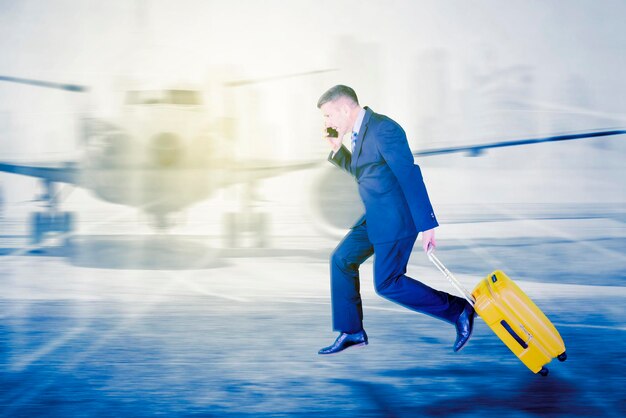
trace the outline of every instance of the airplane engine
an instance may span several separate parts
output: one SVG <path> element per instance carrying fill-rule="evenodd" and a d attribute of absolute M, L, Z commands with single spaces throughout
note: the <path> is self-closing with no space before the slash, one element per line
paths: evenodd
<path fill-rule="evenodd" d="M 315 226 L 322 232 L 333 237 L 343 237 L 349 228 L 364 212 L 364 208 L 358 193 L 357 184 L 352 176 L 335 167 L 323 168 L 321 173 L 313 184 L 310 207 Z"/>

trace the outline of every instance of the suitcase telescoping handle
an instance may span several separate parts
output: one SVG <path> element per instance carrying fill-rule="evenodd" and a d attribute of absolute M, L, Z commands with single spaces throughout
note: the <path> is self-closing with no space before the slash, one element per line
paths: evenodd
<path fill-rule="evenodd" d="M 427 254 L 429 258 L 433 263 L 443 274 L 449 281 L 463 296 L 473 307 L 475 303 L 474 298 L 470 292 L 461 284 L 434 254 L 434 247 L 430 246 L 428 249 Z"/>

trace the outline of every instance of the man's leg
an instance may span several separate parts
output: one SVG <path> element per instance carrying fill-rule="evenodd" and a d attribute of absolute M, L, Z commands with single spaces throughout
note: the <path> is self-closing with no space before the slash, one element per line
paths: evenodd
<path fill-rule="evenodd" d="M 424 313 L 449 322 L 455 324 L 467 304 L 464 299 L 449 294 L 432 288 L 405 275 L 407 266 L 416 237 L 415 236 L 388 243 L 375 245 L 374 274 L 375 288 L 378 294 L 386 298 L 413 310 Z"/>
<path fill-rule="evenodd" d="M 366 224 L 362 224 L 351 230 L 338 245 L 332 254 L 330 262 L 331 278 L 331 292 L 333 329 L 340 332 L 349 333 L 354 333 L 363 330 L 362 322 L 363 318 L 358 267 L 373 254 L 374 249 L 367 235 Z"/>

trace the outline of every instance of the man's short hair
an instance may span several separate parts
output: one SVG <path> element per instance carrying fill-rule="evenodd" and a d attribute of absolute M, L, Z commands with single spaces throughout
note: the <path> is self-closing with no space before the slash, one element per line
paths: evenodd
<path fill-rule="evenodd" d="M 345 97 L 350 99 L 357 105 L 359 104 L 357 96 L 354 90 L 348 86 L 342 85 L 336 85 L 327 90 L 319 99 L 317 104 L 317 108 L 321 108 L 321 106 L 328 102 L 335 101 L 341 97 Z"/>

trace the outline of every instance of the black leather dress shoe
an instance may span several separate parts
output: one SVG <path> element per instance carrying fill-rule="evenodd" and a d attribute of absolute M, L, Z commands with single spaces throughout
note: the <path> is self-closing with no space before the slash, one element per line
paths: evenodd
<path fill-rule="evenodd" d="M 468 303 L 466 303 L 466 306 L 460 315 L 455 324 L 457 333 L 457 337 L 453 347 L 454 352 L 460 351 L 466 344 L 471 336 L 473 330 L 473 326 L 475 313 L 474 308 Z"/>
<path fill-rule="evenodd" d="M 324 355 L 331 354 L 335 354 L 340 352 L 350 347 L 364 346 L 368 344 L 368 339 L 367 335 L 364 330 L 358 331 L 360 332 L 350 334 L 341 332 L 340 334 L 332 345 L 321 349 L 318 353 Z"/>

